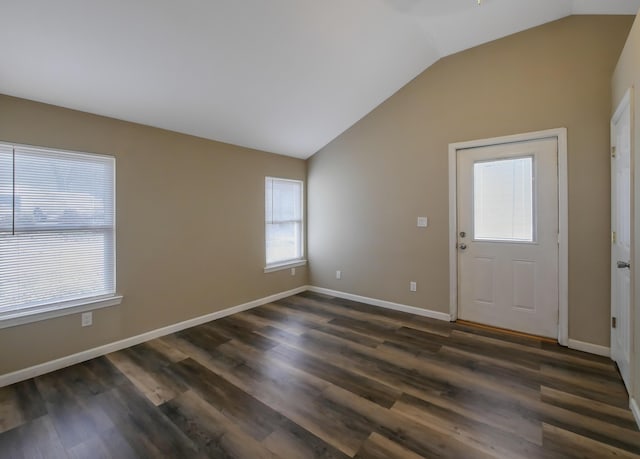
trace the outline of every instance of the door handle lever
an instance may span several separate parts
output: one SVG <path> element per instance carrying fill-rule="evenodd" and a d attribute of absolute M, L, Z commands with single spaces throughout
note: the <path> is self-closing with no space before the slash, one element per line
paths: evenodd
<path fill-rule="evenodd" d="M 622 261 L 617 261 L 617 268 L 621 269 L 625 268 L 629 269 L 630 267 L 630 263 Z"/>

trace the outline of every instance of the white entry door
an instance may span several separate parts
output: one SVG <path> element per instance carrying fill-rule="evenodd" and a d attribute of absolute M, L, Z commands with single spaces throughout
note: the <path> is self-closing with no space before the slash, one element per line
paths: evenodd
<path fill-rule="evenodd" d="M 630 241 L 631 233 L 630 229 L 631 191 L 630 187 L 631 155 L 630 147 L 631 137 L 630 125 L 631 121 L 629 91 L 613 116 L 611 124 L 612 161 L 611 166 L 612 179 L 611 183 L 612 205 L 612 248 L 611 252 L 612 262 L 611 297 L 611 350 L 612 358 L 616 362 L 628 390 L 630 375 L 630 300 L 631 292 Z"/>
<path fill-rule="evenodd" d="M 457 150 L 458 316 L 462 319 L 542 336 L 558 338 L 559 285 L 558 268 L 558 185 L 557 138 L 528 141 Z"/>

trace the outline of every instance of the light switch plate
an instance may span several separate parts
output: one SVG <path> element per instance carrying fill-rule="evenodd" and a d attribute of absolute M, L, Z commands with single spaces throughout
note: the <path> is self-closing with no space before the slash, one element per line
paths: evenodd
<path fill-rule="evenodd" d="M 428 217 L 418 217 L 417 220 L 417 226 L 420 227 L 427 227 L 428 225 Z"/>

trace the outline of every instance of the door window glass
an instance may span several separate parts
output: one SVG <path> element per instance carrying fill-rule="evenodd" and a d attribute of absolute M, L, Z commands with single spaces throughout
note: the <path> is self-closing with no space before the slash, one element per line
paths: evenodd
<path fill-rule="evenodd" d="M 474 163 L 474 239 L 479 240 L 489 240 L 527 242 L 533 242 L 534 238 L 533 211 L 533 157 L 522 157 L 520 158 L 504 159 L 478 162 Z"/>

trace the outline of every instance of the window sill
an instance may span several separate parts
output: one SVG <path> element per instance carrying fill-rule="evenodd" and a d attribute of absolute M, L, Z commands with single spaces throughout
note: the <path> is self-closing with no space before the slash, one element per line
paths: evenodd
<path fill-rule="evenodd" d="M 308 261 L 304 259 L 302 260 L 294 260 L 276 264 L 269 265 L 264 268 L 264 273 L 267 273 L 279 271 L 306 265 Z"/>
<path fill-rule="evenodd" d="M 0 329 L 7 328 L 20 325 L 68 315 L 90 311 L 111 306 L 119 305 L 124 297 L 117 295 L 105 296 L 86 298 L 64 302 L 47 304 L 28 309 L 9 311 L 0 313 Z"/>

